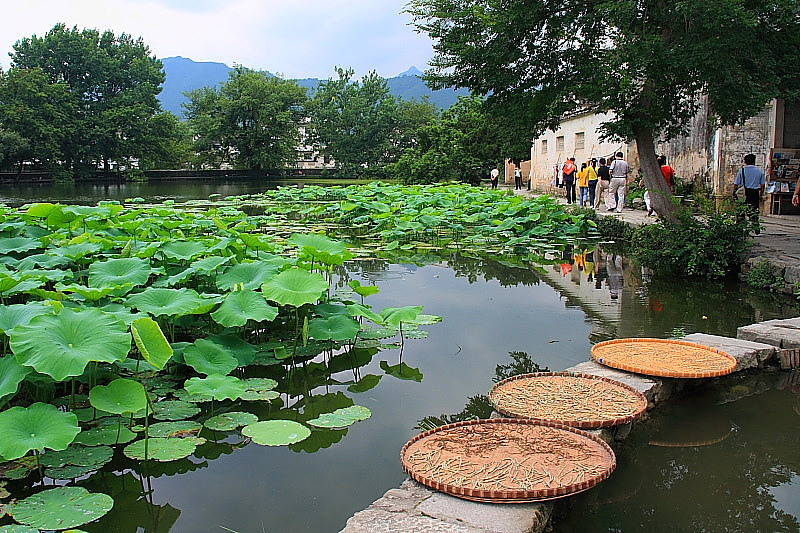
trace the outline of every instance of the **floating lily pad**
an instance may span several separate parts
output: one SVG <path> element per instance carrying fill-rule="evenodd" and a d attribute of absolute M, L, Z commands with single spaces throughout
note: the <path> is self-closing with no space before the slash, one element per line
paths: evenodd
<path fill-rule="evenodd" d="M 299 442 L 310 436 L 311 432 L 308 428 L 297 422 L 285 420 L 269 420 L 252 424 L 245 427 L 242 431 L 243 435 L 249 437 L 257 444 L 269 446 L 283 446 Z"/>
<path fill-rule="evenodd" d="M 227 399 L 234 400 L 238 399 L 246 390 L 242 381 L 237 378 L 230 376 L 226 376 L 218 375 L 210 375 L 205 378 L 190 378 L 185 384 L 186 391 L 191 395 L 213 398 L 215 400 L 223 400 Z"/>
<path fill-rule="evenodd" d="M 282 272 L 262 285 L 262 292 L 267 299 L 282 305 L 290 305 L 296 307 L 316 302 L 329 287 L 328 283 L 321 275 L 298 268 L 293 268 Z"/>
<path fill-rule="evenodd" d="M 215 431 L 229 431 L 258 422 L 258 417 L 254 414 L 243 412 L 230 412 L 228 413 L 220 414 L 208 419 L 204 424 L 208 428 Z"/>
<path fill-rule="evenodd" d="M 272 379 L 268 378 L 247 378 L 243 380 L 244 387 L 250 391 L 269 391 L 274 389 L 278 384 L 278 382 Z"/>
<path fill-rule="evenodd" d="M 359 334 L 359 339 L 379 340 L 391 338 L 398 334 L 398 330 L 394 328 L 384 327 L 371 327 L 367 326 L 362 328 Z"/>
<path fill-rule="evenodd" d="M 67 465 L 62 467 L 47 468 L 44 472 L 45 476 L 57 480 L 73 480 L 89 474 L 100 469 L 102 466 L 91 465 L 85 466 L 71 465 Z"/>
<path fill-rule="evenodd" d="M 31 527 L 17 524 L 12 525 L 0 526 L 0 533 L 39 533 L 39 530 Z"/>
<path fill-rule="evenodd" d="M 279 393 L 275 391 L 263 391 L 247 390 L 242 393 L 239 399 L 246 401 L 271 401 L 276 399 L 280 397 Z"/>
<path fill-rule="evenodd" d="M 73 445 L 65 450 L 59 451 L 49 451 L 41 455 L 40 461 L 43 466 L 53 468 L 59 468 L 70 465 L 75 466 L 94 466 L 98 468 L 107 463 L 113 458 L 113 449 L 107 446 L 93 447 L 79 446 Z"/>
<path fill-rule="evenodd" d="M 135 413 L 147 407 L 147 397 L 144 387 L 138 382 L 128 379 L 116 379 L 106 386 L 100 385 L 93 387 L 89 394 L 89 400 L 92 406 L 103 411 L 116 414 Z"/>
<path fill-rule="evenodd" d="M 108 426 L 102 426 L 81 431 L 75 439 L 75 444 L 82 444 L 86 446 L 94 446 L 123 444 L 127 443 L 135 439 L 138 435 L 125 426 L 110 425 Z"/>
<path fill-rule="evenodd" d="M 309 335 L 318 340 L 328 340 L 343 341 L 353 339 L 358 332 L 361 326 L 357 321 L 348 316 L 339 315 L 335 315 L 327 318 L 314 318 L 309 324 Z"/>
<path fill-rule="evenodd" d="M 382 376 L 380 375 L 367 375 L 363 377 L 358 382 L 353 384 L 348 387 L 348 391 L 356 393 L 362 393 L 370 390 L 378 385 L 381 380 Z"/>
<path fill-rule="evenodd" d="M 174 421 L 187 419 L 195 416 L 200 413 L 201 409 L 193 404 L 185 401 L 175 400 L 165 400 L 153 404 L 154 413 L 153 417 L 158 420 Z"/>
<path fill-rule="evenodd" d="M 361 406 L 355 405 L 345 408 L 336 410 L 331 413 L 327 413 L 321 414 L 318 418 L 308 421 L 309 425 L 322 428 L 341 428 L 349 426 L 356 422 L 365 420 L 371 417 L 372 413 L 368 408 Z"/>
<path fill-rule="evenodd" d="M 239 366 L 239 361 L 227 350 L 215 343 L 205 339 L 198 339 L 193 345 L 189 346 L 184 350 L 183 355 L 185 363 L 201 374 L 210 375 L 214 374 L 223 375 L 227 375 Z"/>
<path fill-rule="evenodd" d="M 197 422 L 186 420 L 181 421 L 167 422 L 161 422 L 150 425 L 148 429 L 148 436 L 158 438 L 173 438 L 194 436 L 202 429 L 202 425 Z M 142 426 L 137 426 L 132 429 L 140 432 L 146 429 Z"/>
<path fill-rule="evenodd" d="M 277 317 L 278 309 L 268 304 L 263 295 L 250 290 L 243 290 L 230 293 L 226 297 L 223 303 L 211 316 L 216 322 L 226 327 L 233 327 L 244 326 L 248 320 L 253 320 L 257 322 L 266 321 L 272 321 Z"/>
<path fill-rule="evenodd" d="M 151 438 L 146 441 L 144 439 L 135 442 L 125 447 L 124 454 L 131 459 L 140 460 L 153 460 L 161 462 L 173 461 L 185 458 L 193 454 L 197 446 L 205 440 L 194 437 L 189 438 Z M 145 442 L 147 442 L 147 452 L 145 455 Z"/>
<path fill-rule="evenodd" d="M 30 451 L 47 449 L 58 450 L 65 450 L 80 431 L 75 414 L 60 411 L 54 406 L 41 403 L 36 403 L 27 408 L 19 407 L 13 407 L 0 413 L 0 457 L 10 460 L 20 458 Z"/>
<path fill-rule="evenodd" d="M 46 530 L 61 530 L 82 525 L 98 519 L 110 511 L 113 506 L 113 498 L 104 494 L 92 493 L 81 487 L 60 487 L 38 493 L 14 504 L 5 507 L 6 512 L 12 516 L 16 521 L 29 526 Z"/>

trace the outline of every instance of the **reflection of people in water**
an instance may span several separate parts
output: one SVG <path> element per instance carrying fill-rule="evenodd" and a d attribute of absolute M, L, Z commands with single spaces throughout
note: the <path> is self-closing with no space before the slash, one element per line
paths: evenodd
<path fill-rule="evenodd" d="M 610 292 L 610 296 L 612 300 L 618 300 L 621 292 L 624 285 L 622 256 L 606 254 L 606 267 L 608 275 L 608 284 Z"/>
<path fill-rule="evenodd" d="M 584 263 L 587 276 L 590 283 L 592 282 L 595 270 L 594 256 L 595 252 L 591 251 L 585 254 L 585 259 Z"/>
<path fill-rule="evenodd" d="M 562 276 L 565 277 L 573 270 L 574 258 L 573 260 L 572 249 L 571 247 L 565 248 L 562 252 L 562 262 L 560 266 L 561 268 Z"/>

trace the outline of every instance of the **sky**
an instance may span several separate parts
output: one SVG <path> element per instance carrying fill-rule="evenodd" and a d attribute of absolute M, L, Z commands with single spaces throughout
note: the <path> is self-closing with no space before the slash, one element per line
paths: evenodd
<path fill-rule="evenodd" d="M 237 64 L 294 78 L 332 76 L 334 66 L 353 67 L 359 75 L 373 69 L 383 76 L 393 76 L 413 66 L 424 69 L 433 54 L 430 39 L 417 33 L 409 26 L 410 16 L 401 13 L 408 0 L 26 0 L 22 1 L 3 1 L 0 19 L 0 66 L 7 68 L 13 43 L 22 37 L 45 33 L 57 23 L 122 32 L 143 37 L 157 57 L 183 56 L 198 61 L 216 61 L 230 65 Z"/>

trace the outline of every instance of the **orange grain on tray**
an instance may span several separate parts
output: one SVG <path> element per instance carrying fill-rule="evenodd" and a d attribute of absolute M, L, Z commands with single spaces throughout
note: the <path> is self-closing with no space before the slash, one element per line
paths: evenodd
<path fill-rule="evenodd" d="M 599 343 L 592 348 L 592 358 L 597 362 L 606 366 L 631 372 L 662 377 L 687 378 L 707 378 L 725 375 L 734 371 L 737 364 L 736 359 L 724 352 L 710 347 L 686 341 L 662 339 L 633 338 L 615 340 Z"/>
<path fill-rule="evenodd" d="M 639 417 L 647 409 L 647 400 L 643 394 L 629 386 L 611 379 L 587 374 L 562 372 L 517 375 L 497 383 L 489 393 L 489 399 L 498 411 L 507 416 L 554 422 L 581 428 L 599 428 L 628 423 Z"/>
<path fill-rule="evenodd" d="M 410 440 L 402 449 L 401 458 L 404 469 L 414 479 L 423 484 L 446 493 L 469 500 L 499 503 L 516 503 L 547 500 L 566 496 L 589 489 L 610 476 L 616 465 L 615 454 L 605 442 L 580 430 L 562 425 L 521 419 L 493 419 L 461 422 L 440 427 L 423 433 Z"/>

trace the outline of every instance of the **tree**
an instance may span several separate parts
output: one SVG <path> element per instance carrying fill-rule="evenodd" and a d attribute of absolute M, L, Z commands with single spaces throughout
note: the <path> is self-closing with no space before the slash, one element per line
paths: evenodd
<path fill-rule="evenodd" d="M 64 24 L 58 24 L 42 37 L 35 36 L 18 40 L 11 55 L 11 71 L 38 69 L 45 74 L 50 84 L 66 87 L 76 104 L 72 117 L 75 127 L 60 148 L 66 166 L 73 170 L 97 166 L 100 162 L 108 170 L 110 162 L 142 157 L 146 144 L 144 140 L 151 136 L 146 128 L 150 118 L 162 111 L 156 97 L 164 80 L 163 66 L 142 40 L 123 33 L 118 36 L 109 31 L 102 32 L 92 29 L 67 28 Z"/>
<path fill-rule="evenodd" d="M 188 93 L 190 100 L 185 107 L 187 117 L 197 137 L 197 149 L 206 153 L 204 157 L 205 162 L 219 162 L 230 159 L 237 167 L 262 171 L 281 168 L 296 161 L 298 144 L 300 140 L 298 126 L 304 115 L 304 105 L 306 101 L 306 90 L 295 82 L 238 67 L 231 72 L 229 80 L 219 89 L 206 88 Z"/>
<path fill-rule="evenodd" d="M 15 165 L 19 165 L 17 170 L 21 172 L 22 163 L 30 152 L 30 143 L 23 137 L 15 132 L 0 128 L 0 169 L 9 169 Z"/>
<path fill-rule="evenodd" d="M 150 118 L 146 129 L 149 135 L 149 139 L 145 139 L 146 145 L 142 147 L 142 157 L 140 161 L 140 169 L 179 169 L 188 167 L 193 154 L 193 144 L 191 130 L 188 124 L 180 120 L 173 114 L 169 112 L 162 112 Z"/>
<path fill-rule="evenodd" d="M 309 103 L 309 114 L 311 118 L 310 139 L 319 145 L 322 153 L 333 158 L 342 172 L 358 176 L 369 170 L 391 162 L 396 159 L 397 154 L 392 148 L 392 141 L 397 125 L 397 102 L 391 94 L 386 80 L 372 71 L 357 82 L 352 81 L 354 70 L 337 68 L 338 79 L 330 79 L 322 83 Z"/>
<path fill-rule="evenodd" d="M 674 203 L 659 171 L 655 151 L 655 139 L 667 140 L 683 132 L 705 98 L 720 124 L 735 124 L 759 112 L 774 97 L 797 96 L 800 85 L 800 24 L 795 0 L 705 0 L 701 2 L 665 2 L 658 0 L 501 0 L 412 0 L 408 8 L 418 29 L 434 38 L 436 55 L 428 76 L 436 86 L 458 85 L 489 96 L 490 101 L 514 120 L 526 121 L 530 126 L 528 139 L 557 124 L 564 114 L 581 110 L 613 113 L 614 118 L 604 125 L 606 136 L 636 141 L 645 183 L 651 193 L 655 210 L 668 220 L 676 220 Z"/>

